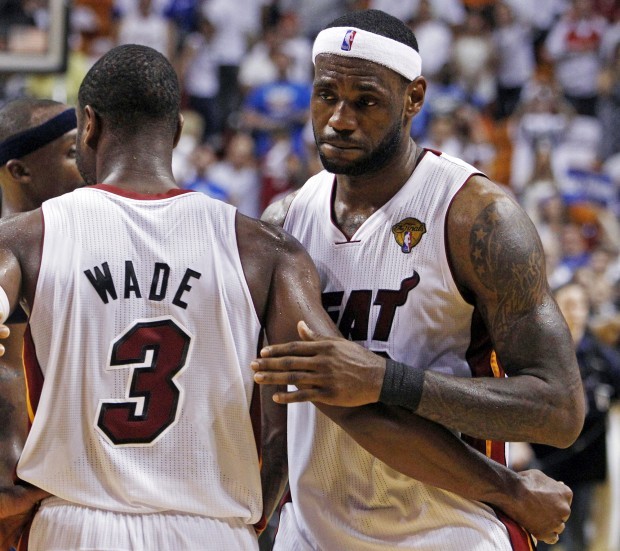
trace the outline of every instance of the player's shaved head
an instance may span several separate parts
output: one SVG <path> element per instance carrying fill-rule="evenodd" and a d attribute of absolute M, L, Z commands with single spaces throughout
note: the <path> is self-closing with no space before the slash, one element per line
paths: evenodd
<path fill-rule="evenodd" d="M 172 130 L 176 130 L 180 106 L 180 88 L 175 70 L 164 56 L 152 48 L 138 45 L 123 45 L 112 49 L 96 62 L 86 75 L 79 89 L 78 102 L 81 109 L 90 104 L 97 114 L 109 122 L 116 130 L 129 131 L 147 123 L 163 123 L 169 125 Z"/>
<path fill-rule="evenodd" d="M 12 101 L 3 106 L 0 110 L 0 142 L 16 134 L 34 127 L 51 118 L 56 110 L 57 113 L 59 107 L 65 107 L 64 104 L 49 99 L 21 98 Z"/>

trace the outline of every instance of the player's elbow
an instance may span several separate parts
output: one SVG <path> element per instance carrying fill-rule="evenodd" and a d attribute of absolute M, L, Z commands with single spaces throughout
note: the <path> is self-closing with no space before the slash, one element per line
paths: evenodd
<path fill-rule="evenodd" d="M 548 444 L 560 448 L 566 448 L 573 444 L 581 433 L 583 427 L 585 416 L 585 400 L 582 392 L 576 392 L 571 395 L 567 395 L 557 404 L 556 415 L 556 422 L 549 433 L 550 441 Z"/>

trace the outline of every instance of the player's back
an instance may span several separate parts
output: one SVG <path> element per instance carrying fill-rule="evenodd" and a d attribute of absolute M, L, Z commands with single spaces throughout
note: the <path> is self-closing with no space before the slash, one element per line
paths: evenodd
<path fill-rule="evenodd" d="M 240 264 L 235 232 L 235 209 L 197 193 L 176 192 L 148 198 L 100 185 L 57 198 L 42 205 L 45 227 L 41 264 L 26 346 L 27 379 L 33 424 L 17 470 L 20 477 L 63 499 L 91 507 L 130 513 L 172 510 L 219 518 L 236 517 L 251 523 L 258 521 L 262 510 L 258 461 L 250 414 L 253 385 L 249 364 L 256 352 L 260 326 Z"/>

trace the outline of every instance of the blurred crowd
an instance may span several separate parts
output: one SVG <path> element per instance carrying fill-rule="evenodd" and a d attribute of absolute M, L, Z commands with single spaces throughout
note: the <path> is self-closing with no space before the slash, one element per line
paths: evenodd
<path fill-rule="evenodd" d="M 598 378 L 590 396 L 591 409 L 605 413 L 620 391 L 620 223 L 620 3 L 616 0 L 74 0 L 71 6 L 68 66 L 63 74 L 0 73 L 0 103 L 22 95 L 48 97 L 75 105 L 80 80 L 96 59 L 114 45 L 128 43 L 146 44 L 164 53 L 176 67 L 183 90 L 185 128 L 173 161 L 174 174 L 182 187 L 194 189 L 236 205 L 242 212 L 256 217 L 273 200 L 303 184 L 309 176 L 321 170 L 308 117 L 312 72 L 311 53 L 313 38 L 322 26 L 348 10 L 379 8 L 407 22 L 417 36 L 428 88 L 426 104 L 414 121 L 412 135 L 420 145 L 452 154 L 478 167 L 516 198 L 537 226 L 546 254 L 549 282 L 559 293 L 569 284 L 580 285 L 585 303 L 588 344 L 613 351 L 596 362 L 581 361 L 585 381 L 592 369 Z M 14 24 L 46 26 L 45 0 L 0 0 L 0 51 L 8 28 Z M 581 350 L 584 331 L 576 331 L 576 350 Z"/>

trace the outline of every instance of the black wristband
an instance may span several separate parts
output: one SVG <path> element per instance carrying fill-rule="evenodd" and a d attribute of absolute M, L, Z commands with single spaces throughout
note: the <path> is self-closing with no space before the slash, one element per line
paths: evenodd
<path fill-rule="evenodd" d="M 424 376 L 424 371 L 390 359 L 386 359 L 386 369 L 382 387 L 380 392 L 379 401 L 387 405 L 395 405 L 403 407 L 413 411 L 417 409 L 422 396 Z"/>

